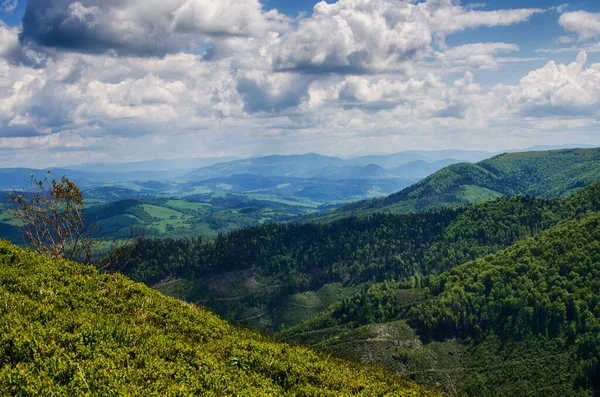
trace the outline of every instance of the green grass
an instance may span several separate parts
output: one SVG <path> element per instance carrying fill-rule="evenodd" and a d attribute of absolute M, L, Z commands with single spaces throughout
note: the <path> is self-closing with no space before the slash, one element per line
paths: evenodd
<path fill-rule="evenodd" d="M 298 324 L 311 318 L 319 313 L 324 311 L 343 297 L 352 295 L 356 289 L 349 287 L 345 287 L 340 283 L 331 283 L 327 284 L 315 291 L 309 291 L 292 295 L 286 298 L 281 305 L 281 307 L 278 311 L 277 322 L 286 326 L 292 326 Z"/>
<path fill-rule="evenodd" d="M 196 211 L 200 210 L 205 211 L 209 211 L 213 206 L 209 203 L 198 202 L 194 202 L 182 200 L 168 200 L 165 204 L 165 206 L 169 207 L 176 210 L 191 210 Z"/>
<path fill-rule="evenodd" d="M 458 206 L 480 201 L 484 201 L 503 196 L 528 195 L 546 199 L 565 196 L 600 179 L 600 149 L 589 149 L 563 150 L 540 152 L 510 153 L 496 156 L 476 164 L 464 163 L 453 164 L 402 190 L 387 197 L 363 201 L 332 210 L 308 220 L 326 222 L 352 215 L 366 215 L 376 212 L 402 213 Z"/>
<path fill-rule="evenodd" d="M 208 188 L 204 187 L 195 186 L 192 191 L 191 194 L 209 194 L 213 192 L 213 189 Z"/>
<path fill-rule="evenodd" d="M 178 211 L 164 207 L 155 205 L 148 204 L 144 204 L 141 206 L 145 212 L 152 217 L 163 219 L 165 220 L 174 218 L 177 219 L 181 219 L 187 216 Z"/>
<path fill-rule="evenodd" d="M 463 185 L 456 194 L 456 198 L 461 201 L 464 201 L 470 203 L 474 203 L 484 201 L 491 200 L 504 196 L 500 193 L 487 188 L 474 185 Z"/>
<path fill-rule="evenodd" d="M 140 219 L 133 215 L 129 214 L 121 214 L 123 215 L 118 215 L 103 219 L 98 222 L 105 230 L 109 230 L 118 229 L 122 227 L 127 227 L 133 225 L 143 223 Z"/>
<path fill-rule="evenodd" d="M 0 395 L 36 396 L 109 395 L 158 396 L 168 395 L 239 396 L 343 396 L 357 395 L 372 396 L 427 396 L 433 394 L 390 373 L 331 358 L 306 348 L 277 343 L 258 333 L 233 327 L 202 309 L 165 296 L 143 285 L 134 283 L 121 275 L 102 275 L 92 268 L 69 262 L 48 260 L 40 255 L 22 250 L 5 242 L 0 242 L 0 379 Z"/>
<path fill-rule="evenodd" d="M 246 196 L 250 198 L 263 201 L 267 201 L 289 205 L 294 206 L 315 208 L 322 204 L 318 202 L 312 200 L 299 197 L 277 196 L 267 194 L 253 193 L 247 193 Z"/>

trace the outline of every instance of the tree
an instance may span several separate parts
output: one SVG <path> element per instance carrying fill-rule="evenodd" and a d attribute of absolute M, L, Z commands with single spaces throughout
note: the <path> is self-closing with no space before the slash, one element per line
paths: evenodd
<path fill-rule="evenodd" d="M 23 190 L 9 194 L 9 201 L 13 203 L 13 213 L 22 224 L 21 231 L 24 242 L 36 250 L 52 259 L 66 259 L 89 265 L 94 265 L 102 270 L 110 270 L 119 262 L 119 258 L 126 256 L 133 248 L 136 242 L 144 237 L 144 230 L 138 230 L 131 225 L 128 237 L 119 239 L 108 239 L 95 219 L 90 219 L 85 216 L 85 204 L 81 190 L 74 182 L 64 176 L 60 180 L 56 180 L 48 170 L 48 175 L 42 180 L 36 180 L 32 173 L 29 187 Z M 133 258 L 128 260 L 125 264 L 121 263 L 121 267 L 129 263 Z"/>

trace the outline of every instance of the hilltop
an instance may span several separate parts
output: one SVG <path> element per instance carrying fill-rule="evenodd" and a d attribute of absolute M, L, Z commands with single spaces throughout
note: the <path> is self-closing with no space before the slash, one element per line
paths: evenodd
<path fill-rule="evenodd" d="M 475 164 L 467 163 L 452 164 L 399 192 L 386 197 L 353 203 L 307 219 L 307 221 L 328 221 L 350 215 L 363 215 L 375 212 L 403 213 L 469 204 L 505 196 L 526 195 L 543 198 L 567 196 L 578 189 L 600 179 L 600 149 L 575 149 L 511 153 L 501 154 Z"/>
<path fill-rule="evenodd" d="M 0 394 L 7 395 L 244 395 L 252 396 L 281 395 L 299 396 L 378 395 L 430 396 L 434 394 L 381 370 L 363 367 L 316 353 L 308 349 L 275 342 L 259 333 L 234 327 L 202 309 L 168 297 L 117 274 L 100 274 L 93 268 L 65 261 L 53 261 L 0 240 Z"/>

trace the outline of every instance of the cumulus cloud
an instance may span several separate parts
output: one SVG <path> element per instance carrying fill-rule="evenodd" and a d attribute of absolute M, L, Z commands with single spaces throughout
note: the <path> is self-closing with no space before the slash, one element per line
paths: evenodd
<path fill-rule="evenodd" d="M 143 56 L 156 55 L 161 56 L 169 53 L 193 49 L 204 42 L 207 38 L 229 36 L 261 36 L 272 29 L 276 29 L 286 24 L 286 18 L 275 11 L 264 12 L 258 0 L 176 0 L 172 1 L 150 0 L 129 0 L 125 1 L 107 0 L 29 0 L 23 18 L 23 30 L 20 36 L 22 42 L 32 41 L 40 45 L 87 53 L 102 53 L 110 51 L 119 54 L 131 54 Z"/>
<path fill-rule="evenodd" d="M 576 33 L 581 40 L 586 40 L 595 38 L 600 36 L 600 13 L 595 13 L 584 11 L 577 11 L 573 12 L 567 12 L 562 14 L 559 19 L 559 23 L 567 32 Z"/>
<path fill-rule="evenodd" d="M 252 70 L 244 73 L 237 81 L 237 89 L 244 101 L 244 108 L 247 112 L 254 113 L 263 111 L 268 112 L 279 112 L 292 107 L 297 107 L 307 97 L 310 82 L 305 77 L 287 73 L 280 73 L 274 74 L 256 70 Z"/>
<path fill-rule="evenodd" d="M 466 147 L 504 146 L 522 130 L 536 137 L 538 128 L 548 135 L 563 128 L 591 129 L 598 124 L 599 65 L 586 66 L 585 53 L 569 66 L 551 62 L 525 76 L 518 84 L 490 86 L 490 80 L 478 80 L 509 62 L 523 61 L 518 44 L 500 42 L 472 43 L 449 47 L 444 39 L 453 33 L 477 27 L 508 25 L 525 21 L 542 10 L 532 9 L 485 11 L 481 7 L 463 6 L 456 0 L 340 0 L 334 4 L 318 3 L 312 15 L 292 21 L 275 11 L 265 11 L 257 0 L 146 0 L 29 0 L 22 29 L 0 24 L 0 164 L 17 159 L 26 166 L 34 159 L 64 163 L 80 162 L 82 154 L 96 160 L 136 160 L 143 156 L 249 155 L 268 152 L 324 151 L 346 155 L 354 150 L 402 149 L 404 145 L 462 145 Z"/>
<path fill-rule="evenodd" d="M 440 79 L 432 75 L 422 79 L 412 78 L 405 81 L 386 78 L 381 78 L 371 79 L 360 76 L 348 76 L 338 87 L 338 98 L 344 101 L 363 103 L 390 101 L 398 104 L 410 100 L 427 97 L 437 91 L 442 90 L 444 86 Z"/>
<path fill-rule="evenodd" d="M 531 72 L 526 76 L 522 78 L 518 87 L 511 99 L 522 107 L 522 112 L 525 114 L 546 116 L 550 114 L 578 115 L 594 112 L 600 101 L 600 64 L 594 64 L 585 69 L 587 54 L 582 51 L 577 57 L 575 61 L 568 65 L 556 64 L 553 60 L 541 68 Z"/>
<path fill-rule="evenodd" d="M 377 1 L 355 0 L 340 0 L 332 5 L 322 1 L 315 6 L 312 17 L 301 21 L 297 29 L 290 33 L 284 35 L 275 52 L 274 61 L 275 68 L 279 70 L 308 72 L 315 73 L 331 72 L 360 74 L 375 71 L 400 71 L 407 67 L 406 62 L 428 54 L 432 43 L 437 39 L 442 44 L 445 36 L 460 31 L 481 26 L 491 26 L 506 25 L 525 21 L 533 15 L 542 11 L 538 9 L 523 9 L 492 11 L 481 11 L 464 8 L 451 0 L 431 0 L 416 4 L 408 0 L 383 0 Z"/>
<path fill-rule="evenodd" d="M 3 58 L 13 64 L 24 64 L 35 67 L 43 67 L 47 59 L 47 55 L 37 49 L 35 45 L 20 45 L 18 37 L 19 31 L 19 27 L 7 27 L 0 19 L 0 58 Z"/>

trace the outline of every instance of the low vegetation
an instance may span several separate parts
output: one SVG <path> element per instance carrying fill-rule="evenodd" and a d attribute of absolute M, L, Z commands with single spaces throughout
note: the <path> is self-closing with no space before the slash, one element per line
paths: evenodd
<path fill-rule="evenodd" d="M 52 261 L 38 254 L 22 250 L 6 242 L 0 242 L 0 395 L 201 395 L 296 396 L 381 395 L 426 396 L 434 394 L 382 370 L 359 366 L 302 348 L 274 342 L 257 332 L 235 328 L 202 309 L 165 296 L 119 274 L 101 275 L 94 268 L 60 260 Z"/>

